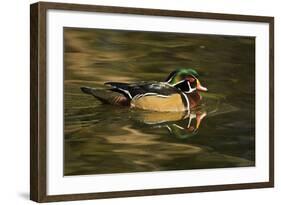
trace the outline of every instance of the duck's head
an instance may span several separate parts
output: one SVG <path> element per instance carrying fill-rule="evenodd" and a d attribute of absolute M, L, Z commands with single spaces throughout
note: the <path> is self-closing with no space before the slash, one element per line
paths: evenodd
<path fill-rule="evenodd" d="M 199 78 L 199 76 L 197 72 L 193 69 L 189 68 L 181 68 L 171 72 L 165 81 L 166 82 L 182 90 L 182 91 L 190 93 L 194 91 L 205 91 L 205 93 L 208 89 L 206 87 L 202 86 L 198 78 Z"/>

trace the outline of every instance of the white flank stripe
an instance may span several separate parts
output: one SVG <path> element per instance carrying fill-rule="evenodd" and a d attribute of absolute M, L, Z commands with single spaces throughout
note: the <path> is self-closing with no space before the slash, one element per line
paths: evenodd
<path fill-rule="evenodd" d="M 151 95 L 154 96 L 165 98 L 169 98 L 170 96 L 163 95 L 155 93 L 144 93 L 146 94 L 141 94 L 134 96 L 133 100 L 134 99 L 135 100 L 139 98 Z"/>
<path fill-rule="evenodd" d="M 142 96 L 153 95 L 160 97 L 167 98 L 171 96 L 168 96 L 155 93 L 146 93 Z"/>
<path fill-rule="evenodd" d="M 186 102 L 187 102 L 187 106 L 188 114 L 189 116 L 190 108 L 190 104 L 188 98 L 185 93 L 182 93 L 185 98 Z"/>

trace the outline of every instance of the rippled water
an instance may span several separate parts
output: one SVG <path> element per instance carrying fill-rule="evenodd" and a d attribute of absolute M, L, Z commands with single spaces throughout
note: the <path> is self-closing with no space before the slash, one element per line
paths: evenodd
<path fill-rule="evenodd" d="M 65 28 L 64 33 L 64 175 L 73 175 L 136 172 L 230 167 L 255 166 L 255 39 L 248 37 L 240 37 L 147 32 Z M 103 83 L 107 81 L 133 82 L 137 81 L 152 80 L 163 81 L 171 71 L 181 67 L 194 68 L 199 72 L 201 83 L 209 89 L 209 93 L 203 93 L 203 101 L 201 105 L 191 112 L 190 116 L 183 117 L 183 113 L 166 113 L 152 112 L 101 104 L 97 99 L 80 91 L 80 86 L 104 87 Z"/>

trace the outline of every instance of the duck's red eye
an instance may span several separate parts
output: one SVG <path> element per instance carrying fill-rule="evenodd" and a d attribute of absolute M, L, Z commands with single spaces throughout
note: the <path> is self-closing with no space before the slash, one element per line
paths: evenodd
<path fill-rule="evenodd" d="M 191 77 L 188 77 L 185 79 L 191 83 L 195 82 L 195 78 Z"/>

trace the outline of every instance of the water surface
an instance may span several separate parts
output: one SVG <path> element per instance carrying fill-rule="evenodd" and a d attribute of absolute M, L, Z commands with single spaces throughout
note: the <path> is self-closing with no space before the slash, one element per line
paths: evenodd
<path fill-rule="evenodd" d="M 255 166 L 255 39 L 250 37 L 244 37 L 167 33 L 69 28 L 64 28 L 64 175 L 77 175 L 157 171 L 234 167 Z M 172 71 L 180 67 L 194 68 L 199 72 L 201 83 L 209 89 L 209 93 L 203 93 L 203 100 L 201 105 L 191 112 L 190 116 L 183 117 L 183 113 L 159 113 L 101 104 L 98 100 L 79 91 L 81 86 L 104 87 L 103 83 L 108 81 L 132 82 L 153 80 L 162 81 Z M 198 126 L 198 118 L 202 117 L 201 122 Z"/>

